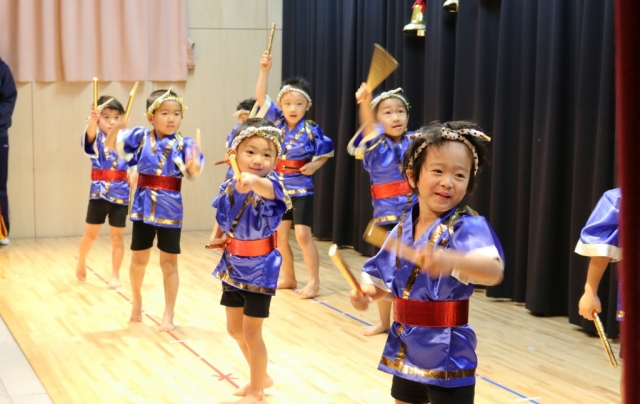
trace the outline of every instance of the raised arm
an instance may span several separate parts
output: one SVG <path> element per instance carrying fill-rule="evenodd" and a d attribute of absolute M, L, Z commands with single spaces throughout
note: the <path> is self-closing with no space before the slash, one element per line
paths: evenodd
<path fill-rule="evenodd" d="M 100 112 L 93 107 L 92 106 L 90 114 L 90 120 L 86 130 L 87 139 L 86 143 L 90 144 L 94 142 L 97 135 L 97 129 Z"/>
<path fill-rule="evenodd" d="M 372 97 L 371 93 L 367 89 L 366 83 L 362 83 L 360 87 L 356 93 L 356 99 L 359 105 L 359 116 L 360 124 L 364 125 L 363 132 L 365 136 L 369 134 L 374 130 L 373 125 L 375 124 L 376 120 L 370 105 L 372 101 Z"/>
<path fill-rule="evenodd" d="M 256 88 L 256 99 L 259 106 L 262 107 L 266 99 L 267 92 L 268 78 L 269 71 L 272 65 L 272 57 L 266 50 L 262 56 L 260 60 L 260 66 L 261 70 L 257 81 Z"/>

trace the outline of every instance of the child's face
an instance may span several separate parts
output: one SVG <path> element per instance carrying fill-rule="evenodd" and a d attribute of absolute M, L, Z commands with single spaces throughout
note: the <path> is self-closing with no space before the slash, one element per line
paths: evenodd
<path fill-rule="evenodd" d="M 296 124 L 303 119 L 306 112 L 312 105 L 304 95 L 296 91 L 289 91 L 282 96 L 280 100 L 279 106 L 283 113 L 288 124 L 292 126 Z"/>
<path fill-rule="evenodd" d="M 447 141 L 439 148 L 427 147 L 427 154 L 422 166 L 417 185 L 414 182 L 412 170 L 407 170 L 407 176 L 411 186 L 418 189 L 419 199 L 421 208 L 426 208 L 437 216 L 448 211 L 460 203 L 466 193 L 473 164 L 473 157 L 471 151 L 464 143 L 456 141 Z"/>
<path fill-rule="evenodd" d="M 171 100 L 163 102 L 155 112 L 153 116 L 148 117 L 149 122 L 153 125 L 154 129 L 158 135 L 163 136 L 171 135 L 179 130 L 180 124 L 183 117 L 180 103 L 176 101 Z"/>
<path fill-rule="evenodd" d="M 376 113 L 377 122 L 382 125 L 386 134 L 392 137 L 399 137 L 407 130 L 408 118 L 408 114 L 404 103 L 400 99 L 393 97 L 384 100 L 379 103 Z"/>
<path fill-rule="evenodd" d="M 241 172 L 249 172 L 261 177 L 266 177 L 274 168 L 279 159 L 276 148 L 272 141 L 259 136 L 252 136 L 242 141 L 238 146 L 236 153 L 236 161 Z"/>
<path fill-rule="evenodd" d="M 109 108 L 105 108 L 100 112 L 100 117 L 98 121 L 98 126 L 100 130 L 104 133 L 108 133 L 113 127 L 121 118 L 121 114 L 119 110 Z"/>
<path fill-rule="evenodd" d="M 238 119 L 238 123 L 243 123 L 249 118 L 249 114 L 245 113 L 241 113 L 243 114 L 239 114 L 237 118 Z"/>

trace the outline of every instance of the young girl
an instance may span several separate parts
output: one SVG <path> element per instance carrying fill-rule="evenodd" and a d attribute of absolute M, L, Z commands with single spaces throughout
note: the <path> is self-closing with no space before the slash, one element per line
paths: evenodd
<path fill-rule="evenodd" d="M 160 266 L 163 273 L 165 297 L 165 309 L 160 331 L 171 331 L 175 329 L 173 318 L 179 283 L 178 268 L 178 259 L 183 212 L 181 190 L 182 177 L 192 178 L 200 174 L 204 163 L 204 159 L 195 141 L 189 137 L 183 137 L 179 130 L 185 108 L 182 98 L 170 90 L 155 90 L 147 99 L 147 118 L 154 130 L 149 130 L 142 126 L 123 131 L 123 136 L 118 145 L 120 154 L 136 161 L 139 177 L 130 217 L 133 222 L 130 272 L 133 306 L 130 320 L 136 322 L 142 321 L 142 305 L 141 288 L 154 239 L 158 238 L 157 246 L 160 251 Z M 114 148 L 116 141 L 116 131 L 111 130 L 106 143 L 109 148 Z"/>
<path fill-rule="evenodd" d="M 417 196 L 412 191 L 402 173 L 402 157 L 412 140 L 410 136 L 412 132 L 407 132 L 408 115 L 409 105 L 400 88 L 382 93 L 372 101 L 365 82 L 362 84 L 356 94 L 356 99 L 360 105 L 359 110 L 360 121 L 363 126 L 361 131 L 352 138 L 348 146 L 348 152 L 357 159 L 363 160 L 365 170 L 370 174 L 372 201 L 374 209 L 374 223 L 389 232 L 397 223 L 402 222 L 407 211 L 417 202 Z M 389 331 L 390 326 L 391 300 L 386 298 L 378 301 L 378 306 L 380 321 L 372 326 L 364 330 L 363 334 L 369 336 Z M 401 238 L 402 226 L 397 230 Z"/>
<path fill-rule="evenodd" d="M 290 208 L 290 201 L 278 179 L 272 172 L 279 159 L 281 151 L 280 138 L 281 132 L 270 122 L 260 118 L 251 118 L 239 126 L 231 146 L 231 153 L 235 154 L 241 175 L 223 183 L 218 196 L 211 205 L 216 208 L 216 226 L 210 240 L 212 246 L 224 248 L 222 258 L 212 274 L 223 282 L 221 305 L 226 306 L 227 328 L 230 335 L 235 339 L 250 367 L 250 384 L 234 393 L 245 397 L 240 403 L 265 403 L 263 390 L 274 383 L 267 373 L 267 351 L 262 335 L 263 320 L 268 317 L 271 298 L 276 292 L 278 275 L 282 260 L 280 253 L 276 250 L 275 232 L 286 210 Z"/>
<path fill-rule="evenodd" d="M 84 234 L 80 242 L 76 275 L 79 281 L 86 281 L 86 272 L 85 261 L 87 255 L 98 236 L 105 219 L 109 217 L 110 233 L 110 238 L 112 249 L 112 271 L 109 288 L 115 289 L 120 287 L 119 272 L 124 253 L 123 235 L 126 224 L 129 197 L 128 170 L 129 166 L 127 161 L 118 157 L 117 153 L 110 152 L 105 143 L 107 134 L 118 122 L 124 113 L 124 109 L 119 101 L 109 96 L 103 96 L 98 99 L 98 108 L 92 107 L 89 124 L 81 140 L 81 145 L 85 153 L 90 157 L 92 166 L 91 176 L 92 180 L 86 219 L 86 226 Z"/>
<path fill-rule="evenodd" d="M 312 175 L 334 154 L 333 143 L 316 123 L 304 119 L 304 115 L 312 105 L 308 83 L 302 78 L 293 78 L 285 81 L 274 104 L 267 95 L 267 80 L 272 61 L 268 52 L 264 52 L 260 62 L 261 70 L 256 87 L 256 96 L 257 102 L 251 114 L 275 122 L 276 127 L 283 130 L 283 149 L 281 160 L 275 169 L 288 194 L 292 198 L 293 209 L 286 213 L 278 230 L 278 248 L 283 257 L 281 276 L 278 283 L 278 288 L 297 288 L 297 283 L 293 266 L 293 253 L 289 244 L 289 232 L 293 221 L 297 241 L 300 246 L 309 274 L 309 283 L 297 293 L 304 298 L 314 298 L 318 293 L 320 284 L 318 251 L 312 236 L 314 192 Z"/>
<path fill-rule="evenodd" d="M 249 117 L 250 112 L 252 108 L 256 101 L 255 98 L 249 98 L 240 102 L 237 106 L 236 110 L 233 115 L 238 121 L 236 125 L 234 125 L 227 137 L 225 147 L 227 150 L 229 149 L 234 137 L 234 135 L 239 125 L 246 121 Z M 230 166 L 225 177 L 225 181 L 231 179 L 233 176 L 233 170 Z"/>
<path fill-rule="evenodd" d="M 352 292 L 351 301 L 356 309 L 365 310 L 371 300 L 378 300 L 389 294 L 393 294 L 394 320 L 378 369 L 393 375 L 391 394 L 398 403 L 472 403 L 474 399 L 475 373 L 477 364 L 475 334 L 468 324 L 468 303 L 473 291 L 473 284 L 494 285 L 501 281 L 503 274 L 503 261 L 500 243 L 486 220 L 467 207 L 458 206 L 465 194 L 473 190 L 477 173 L 487 159 L 487 152 L 480 141 L 489 139 L 476 125 L 462 120 L 441 124 L 436 122 L 418 130 L 416 138 L 404 155 L 403 169 L 410 186 L 418 196 L 418 202 L 402 222 L 403 234 L 398 234 L 399 225 L 392 230 L 381 251 L 366 262 L 363 271 L 363 295 Z M 397 255 L 397 242 L 414 251 L 414 257 L 407 258 L 407 254 Z"/>

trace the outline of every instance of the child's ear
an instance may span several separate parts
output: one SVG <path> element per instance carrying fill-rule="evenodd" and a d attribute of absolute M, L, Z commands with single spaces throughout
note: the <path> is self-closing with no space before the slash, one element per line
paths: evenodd
<path fill-rule="evenodd" d="M 278 165 L 281 160 L 281 157 L 279 156 L 278 155 L 275 159 L 274 167 Z"/>
<path fill-rule="evenodd" d="M 415 183 L 413 175 L 414 173 L 413 169 L 407 169 L 405 172 L 405 174 L 407 178 L 407 180 L 411 188 L 417 188 Z"/>
<path fill-rule="evenodd" d="M 311 108 L 313 104 L 312 102 L 308 102 L 307 104 L 306 111 L 307 111 Z"/>
<path fill-rule="evenodd" d="M 146 117 L 149 123 L 153 124 L 154 115 L 145 114 Z"/>

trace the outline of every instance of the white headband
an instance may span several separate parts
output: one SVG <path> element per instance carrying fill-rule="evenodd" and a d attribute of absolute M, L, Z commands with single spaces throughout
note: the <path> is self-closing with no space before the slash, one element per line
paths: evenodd
<path fill-rule="evenodd" d="M 109 106 L 108 104 L 112 102 L 114 99 L 115 98 L 110 98 L 105 102 L 97 107 L 97 110 L 101 113 L 104 108 Z"/>
<path fill-rule="evenodd" d="M 177 96 L 171 94 L 172 86 L 162 95 L 154 100 L 155 101 L 151 104 L 146 113 L 149 117 L 154 116 L 155 112 L 164 102 L 169 101 L 176 101 L 180 104 L 181 108 L 182 114 L 184 114 L 187 107 L 184 104 L 183 99 Z"/>
<path fill-rule="evenodd" d="M 280 140 L 282 135 L 281 130 L 274 127 L 266 126 L 264 127 L 249 127 L 240 132 L 237 136 L 235 136 L 230 147 L 231 150 L 236 150 L 239 144 L 245 139 L 254 136 L 259 136 L 267 139 L 271 141 L 275 144 L 277 151 L 278 157 L 281 153 L 281 145 Z"/>
<path fill-rule="evenodd" d="M 404 97 L 402 93 L 403 92 L 402 88 L 397 88 L 397 89 L 384 92 L 374 98 L 370 105 L 372 109 L 375 109 L 382 100 L 389 98 L 397 98 L 401 100 L 404 104 L 407 110 L 410 108 L 410 104 L 408 102 Z"/>
<path fill-rule="evenodd" d="M 288 85 L 283 86 L 277 96 L 276 101 L 278 104 L 280 101 L 282 96 L 287 93 L 293 91 L 301 93 L 307 100 L 310 104 L 312 101 L 309 95 L 303 90 L 293 86 L 286 84 Z"/>
<path fill-rule="evenodd" d="M 244 109 L 240 109 L 238 110 L 232 114 L 232 116 L 237 117 L 238 117 L 243 114 L 250 114 L 250 111 Z"/>
<path fill-rule="evenodd" d="M 482 132 L 474 129 L 459 129 L 455 130 L 443 127 L 441 131 L 441 136 L 446 139 L 463 142 L 472 152 L 474 159 L 474 176 L 476 175 L 479 167 L 479 160 L 477 152 L 474 146 L 465 136 L 465 135 L 479 138 L 485 141 L 490 141 L 491 139 Z M 407 168 L 413 168 L 415 162 L 424 150 L 432 143 L 432 139 L 428 139 L 416 149 L 413 156 L 412 156 L 407 164 Z"/>

